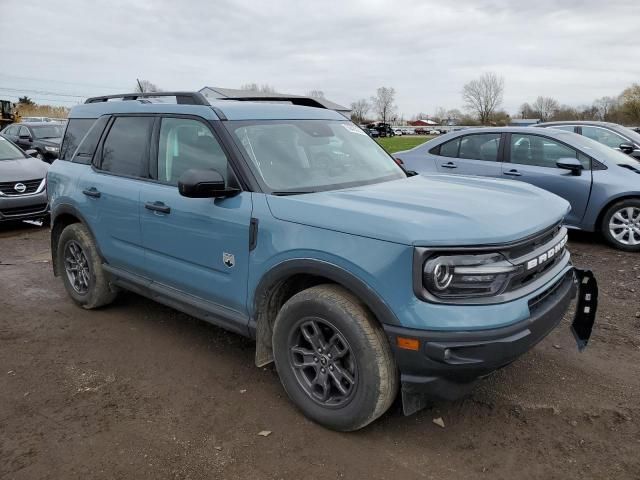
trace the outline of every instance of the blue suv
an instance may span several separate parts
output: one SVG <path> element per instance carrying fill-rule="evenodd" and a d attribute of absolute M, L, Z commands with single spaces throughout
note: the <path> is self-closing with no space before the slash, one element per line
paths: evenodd
<path fill-rule="evenodd" d="M 405 415 L 419 410 L 429 398 L 455 399 L 469 391 L 477 380 L 521 356 L 559 324 L 577 291 L 579 298 L 573 329 L 581 349 L 588 341 L 596 314 L 597 286 L 591 273 L 573 268 L 566 246 L 567 233 L 561 223 L 569 208 L 566 200 L 527 184 L 488 179 L 447 176 L 421 177 L 403 169 L 361 129 L 335 111 L 295 104 L 300 98 L 276 104 L 234 100 L 208 101 L 198 93 L 180 92 L 95 97 L 72 109 L 59 156 L 47 174 L 52 221 L 51 240 L 54 272 L 61 277 L 72 300 L 88 310 L 112 303 L 120 289 L 127 289 L 256 340 L 255 362 L 259 367 L 274 361 L 287 395 L 311 420 L 340 431 L 358 430 L 384 413 L 400 391 Z"/>

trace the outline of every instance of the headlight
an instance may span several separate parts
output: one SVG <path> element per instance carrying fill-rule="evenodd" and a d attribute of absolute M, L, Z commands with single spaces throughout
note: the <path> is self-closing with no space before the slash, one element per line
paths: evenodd
<path fill-rule="evenodd" d="M 49 146 L 45 146 L 45 150 L 49 152 L 55 153 L 59 151 L 59 148 L 57 147 Z"/>
<path fill-rule="evenodd" d="M 507 260 L 503 255 L 496 253 L 468 255 L 442 255 L 430 258 L 424 263 L 423 272 L 423 284 L 430 294 L 443 299 L 472 298 L 500 295 L 507 286 L 511 277 L 521 271 L 523 267 L 514 265 Z"/>

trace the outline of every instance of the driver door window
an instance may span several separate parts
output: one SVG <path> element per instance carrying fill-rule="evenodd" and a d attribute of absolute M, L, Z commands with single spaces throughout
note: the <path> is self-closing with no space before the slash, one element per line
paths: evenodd
<path fill-rule="evenodd" d="M 176 186 L 181 175 L 189 169 L 213 169 L 219 172 L 227 183 L 230 175 L 227 158 L 219 143 L 209 128 L 203 123 L 197 120 L 182 118 L 163 118 L 161 122 L 158 150 L 157 167 L 157 181 Z"/>
<path fill-rule="evenodd" d="M 561 158 L 576 158 L 580 160 L 585 169 L 590 169 L 590 159 L 584 155 L 580 154 L 575 150 L 561 143 L 549 138 L 536 135 L 514 134 L 511 135 L 510 150 L 510 161 L 514 164 L 554 168 L 557 168 L 556 161 Z"/>
<path fill-rule="evenodd" d="M 582 126 L 582 135 L 592 139 L 600 143 L 608 146 L 612 148 L 619 148 L 620 144 L 629 142 L 628 140 L 610 130 L 603 128 L 591 126 Z"/>

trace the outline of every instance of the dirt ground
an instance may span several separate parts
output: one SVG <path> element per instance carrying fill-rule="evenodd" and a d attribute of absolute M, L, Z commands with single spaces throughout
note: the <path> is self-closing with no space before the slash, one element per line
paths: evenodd
<path fill-rule="evenodd" d="M 23 224 L 0 227 L 0 479 L 136 478 L 321 479 L 352 478 L 543 479 L 640 478 L 640 254 L 621 253 L 606 247 L 594 235 L 572 234 L 570 246 L 576 265 L 593 268 L 600 282 L 600 310 L 591 344 L 583 354 L 577 352 L 566 318 L 561 326 L 523 358 L 487 379 L 465 400 L 441 404 L 405 418 L 396 404 L 384 417 L 358 433 L 346 434 L 333 433 L 306 420 L 287 399 L 273 368 L 257 369 L 253 364 L 253 342 L 130 293 L 121 296 L 113 306 L 89 313 L 73 305 L 50 267 L 47 229 Z M 438 416 L 444 420 L 444 429 L 432 422 Z M 267 437 L 257 435 L 263 429 L 273 432 Z"/>

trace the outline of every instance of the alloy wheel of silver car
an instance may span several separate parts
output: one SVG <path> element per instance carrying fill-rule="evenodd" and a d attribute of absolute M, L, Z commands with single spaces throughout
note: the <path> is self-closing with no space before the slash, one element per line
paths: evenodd
<path fill-rule="evenodd" d="M 89 263 L 81 247 L 77 242 L 72 240 L 67 243 L 64 254 L 65 272 L 73 289 L 79 294 L 83 295 L 87 293 L 89 289 L 90 275 Z"/>
<path fill-rule="evenodd" d="M 625 245 L 634 246 L 640 244 L 640 208 L 632 206 L 626 206 L 615 212 L 611 217 L 609 223 L 609 230 L 612 237 L 618 242 Z"/>

